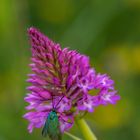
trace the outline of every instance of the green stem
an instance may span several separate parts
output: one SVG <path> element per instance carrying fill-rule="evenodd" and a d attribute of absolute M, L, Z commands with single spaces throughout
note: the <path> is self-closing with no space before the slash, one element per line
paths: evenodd
<path fill-rule="evenodd" d="M 67 132 L 64 133 L 67 134 L 67 135 L 75 140 L 81 140 L 81 139 Z"/>
<path fill-rule="evenodd" d="M 80 120 L 76 120 L 77 124 L 85 139 L 86 140 L 97 140 L 96 136 L 94 134 L 91 130 L 88 125 L 84 119 L 78 119 Z"/>

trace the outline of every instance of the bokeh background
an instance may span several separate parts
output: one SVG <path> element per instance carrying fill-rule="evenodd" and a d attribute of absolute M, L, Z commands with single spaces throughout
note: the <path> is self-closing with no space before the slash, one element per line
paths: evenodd
<path fill-rule="evenodd" d="M 115 82 L 116 88 L 121 96 L 121 100 L 116 105 L 102 106 L 95 109 L 95 112 L 86 116 L 86 120 L 98 138 L 100 140 L 140 140 L 140 0 L 0 0 L 0 140 L 43 140 L 41 133 L 41 129 L 35 130 L 31 135 L 27 131 L 28 122 L 22 118 L 23 114 L 26 112 L 24 108 L 27 104 L 23 100 L 27 92 L 25 88 L 28 84 L 24 81 L 27 79 L 27 74 L 31 72 L 29 66 L 31 53 L 27 35 L 27 28 L 34 25 L 51 38 L 62 45 L 62 47 L 69 47 L 70 49 L 74 49 L 91 57 L 91 65 L 95 67 L 97 71 L 104 73 L 108 73 Z M 82 138 L 81 135 L 76 126 L 71 129 L 71 133 L 76 135 Z M 64 135 L 64 140 L 72 140 L 69 137 Z"/>

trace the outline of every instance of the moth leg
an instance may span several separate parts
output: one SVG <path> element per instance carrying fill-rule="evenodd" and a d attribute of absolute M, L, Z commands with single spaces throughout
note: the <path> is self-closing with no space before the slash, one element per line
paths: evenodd
<path fill-rule="evenodd" d="M 62 119 L 60 120 L 62 120 L 67 123 L 72 124 L 74 123 L 70 122 L 69 122 L 60 117 L 60 116 L 58 117 Z"/>

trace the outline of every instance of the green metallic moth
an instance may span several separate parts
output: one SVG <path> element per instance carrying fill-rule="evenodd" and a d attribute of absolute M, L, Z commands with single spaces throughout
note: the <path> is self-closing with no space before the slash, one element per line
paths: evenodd
<path fill-rule="evenodd" d="M 51 140 L 61 140 L 62 138 L 62 137 L 59 126 L 59 122 L 57 112 L 56 113 L 55 109 L 54 109 L 49 113 L 44 126 L 42 132 L 42 134 L 44 137 L 48 135 Z"/>
<path fill-rule="evenodd" d="M 42 136 L 47 137 L 45 136 L 50 136 L 48 137 L 52 140 L 62 140 L 62 135 L 60 129 L 59 121 L 56 109 L 58 105 L 63 98 L 64 96 L 59 100 L 59 101 L 55 107 L 53 106 L 52 112 L 51 110 L 50 113 L 49 113 L 44 126 L 42 132 Z M 52 101 L 53 103 L 53 99 L 52 97 Z"/>

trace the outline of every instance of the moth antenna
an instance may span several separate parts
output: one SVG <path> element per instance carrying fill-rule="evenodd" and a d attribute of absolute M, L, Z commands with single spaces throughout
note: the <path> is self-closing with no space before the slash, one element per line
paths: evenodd
<path fill-rule="evenodd" d="M 53 99 L 53 93 L 52 95 L 52 107 L 54 110 L 54 99 L 53 101 L 54 97 Z"/>
<path fill-rule="evenodd" d="M 63 95 L 56 105 L 55 108 L 55 110 L 64 97 L 64 95 Z"/>

